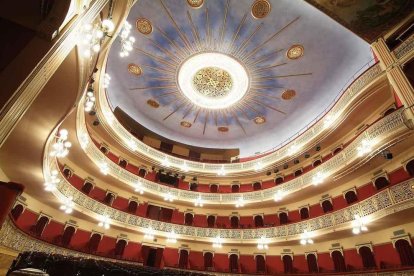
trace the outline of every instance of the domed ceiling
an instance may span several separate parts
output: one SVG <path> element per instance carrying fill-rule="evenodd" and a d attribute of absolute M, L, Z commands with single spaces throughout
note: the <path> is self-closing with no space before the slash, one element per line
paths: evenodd
<path fill-rule="evenodd" d="M 133 27 L 131 33 L 137 39 L 129 56 L 120 57 L 121 45 L 119 38 L 113 45 L 108 58 L 107 71 L 111 77 L 111 82 L 106 92 L 112 109 L 119 107 L 143 126 L 169 139 L 196 146 L 214 148 L 240 148 L 241 157 L 269 150 L 298 132 L 326 109 L 338 94 L 343 86 L 354 73 L 372 58 L 369 45 L 361 39 L 304 1 L 280 0 L 275 1 L 225 0 L 140 0 L 133 6 L 127 19 Z"/>

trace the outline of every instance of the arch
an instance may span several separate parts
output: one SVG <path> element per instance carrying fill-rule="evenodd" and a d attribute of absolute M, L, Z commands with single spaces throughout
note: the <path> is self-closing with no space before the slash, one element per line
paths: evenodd
<path fill-rule="evenodd" d="M 280 176 L 276 178 L 275 181 L 276 185 L 282 184 L 284 182 L 284 178 L 281 176 Z"/>
<path fill-rule="evenodd" d="M 389 184 L 389 182 L 387 178 L 383 176 L 382 176 L 375 179 L 374 184 L 377 190 L 379 190 L 388 186 Z"/>
<path fill-rule="evenodd" d="M 356 191 L 351 190 L 349 191 L 347 191 L 344 196 L 347 203 L 347 204 L 351 204 L 358 201 L 358 198 L 355 192 Z"/>
<path fill-rule="evenodd" d="M 333 211 L 333 206 L 330 200 L 325 200 L 321 203 L 324 214 L 325 213 Z"/>
<path fill-rule="evenodd" d="M 147 172 L 144 168 L 140 168 L 138 172 L 138 176 L 143 177 L 144 178 Z"/>
<path fill-rule="evenodd" d="M 293 261 L 291 256 L 289 255 L 284 255 L 282 258 L 282 259 L 284 266 L 284 273 L 292 273 L 293 271 Z"/>
<path fill-rule="evenodd" d="M 306 207 L 302 207 L 304 208 L 301 208 L 299 212 L 300 212 L 300 216 L 302 220 L 307 219 L 308 219 L 310 215 L 309 214 L 309 209 Z"/>
<path fill-rule="evenodd" d="M 376 265 L 374 256 L 371 249 L 367 246 L 361 246 L 358 250 L 358 252 L 360 255 L 362 259 L 363 267 L 369 269 L 376 268 Z"/>
<path fill-rule="evenodd" d="M 128 163 L 126 160 L 122 159 L 120 159 L 118 164 L 119 164 L 120 167 L 125 168 L 127 167 Z"/>
<path fill-rule="evenodd" d="M 210 192 L 213 193 L 217 193 L 218 191 L 218 185 L 216 184 L 211 184 L 210 187 Z"/>
<path fill-rule="evenodd" d="M 128 212 L 132 214 L 135 214 L 137 210 L 138 206 L 138 203 L 136 201 L 132 200 L 131 200 L 128 205 Z"/>
<path fill-rule="evenodd" d="M 67 226 L 64 230 L 62 237 L 61 242 L 64 247 L 68 247 L 70 245 L 72 238 L 76 231 L 76 228 L 72 226 Z"/>
<path fill-rule="evenodd" d="M 229 271 L 232 273 L 238 273 L 239 271 L 239 256 L 236 254 L 230 254 L 229 259 Z"/>
<path fill-rule="evenodd" d="M 102 146 L 98 149 L 100 149 L 100 151 L 106 155 L 109 151 L 109 149 L 107 147 L 103 146 Z"/>
<path fill-rule="evenodd" d="M 289 223 L 288 222 L 288 214 L 285 212 L 280 212 L 279 215 L 279 220 L 281 225 Z"/>
<path fill-rule="evenodd" d="M 322 162 L 319 158 L 318 160 L 315 160 L 312 165 L 314 166 L 312 167 L 316 167 L 319 166 Z"/>
<path fill-rule="evenodd" d="M 294 176 L 297 177 L 301 175 L 302 175 L 303 172 L 302 169 L 298 169 L 300 170 L 296 170 L 294 173 Z"/>
<path fill-rule="evenodd" d="M 179 252 L 179 256 L 178 267 L 180 268 L 187 269 L 188 267 L 188 260 L 189 254 L 188 250 L 184 249 L 181 249 Z"/>
<path fill-rule="evenodd" d="M 331 257 L 333 261 L 334 267 L 335 272 L 344 272 L 346 271 L 346 267 L 344 258 L 341 251 L 336 250 L 331 252 Z"/>
<path fill-rule="evenodd" d="M 214 270 L 213 259 L 213 253 L 209 252 L 205 252 L 203 257 L 204 261 L 204 266 L 205 270 L 210 271 Z"/>
<path fill-rule="evenodd" d="M 254 216 L 254 219 L 255 227 L 264 227 L 264 225 L 263 216 L 261 215 L 258 215 Z"/>
<path fill-rule="evenodd" d="M 238 193 L 240 190 L 240 185 L 236 184 L 233 184 L 231 187 L 232 194 L 233 193 Z"/>
<path fill-rule="evenodd" d="M 262 255 L 257 255 L 255 256 L 256 262 L 256 272 L 259 273 L 267 273 L 266 265 L 266 261 L 264 256 Z"/>
<path fill-rule="evenodd" d="M 215 222 L 216 218 L 214 215 L 208 215 L 207 218 L 207 226 L 211 228 L 215 226 Z"/>
<path fill-rule="evenodd" d="M 198 189 L 198 187 L 197 183 L 193 182 L 194 183 L 190 183 L 190 188 L 189 186 L 190 191 L 197 191 Z"/>
<path fill-rule="evenodd" d="M 93 233 L 89 240 L 87 247 L 88 252 L 90 252 L 92 253 L 97 251 L 102 237 L 101 234 L 97 233 Z"/>
<path fill-rule="evenodd" d="M 335 155 L 339 153 L 341 150 L 342 152 L 342 147 L 340 147 L 336 148 L 333 152 L 333 155 Z"/>
<path fill-rule="evenodd" d="M 410 176 L 414 176 L 414 159 L 410 161 L 406 164 L 406 166 L 405 167 L 407 171 Z"/>
<path fill-rule="evenodd" d="M 119 239 L 116 244 L 114 252 L 115 257 L 122 257 L 124 253 L 125 248 L 127 244 L 127 241 L 123 239 Z"/>
<path fill-rule="evenodd" d="M 319 272 L 319 268 L 317 263 L 317 259 L 315 254 L 309 254 L 306 256 L 308 267 L 308 272 L 311 273 L 317 273 Z"/>
<path fill-rule="evenodd" d="M 255 191 L 263 189 L 262 188 L 262 186 L 260 182 L 254 182 L 253 185 L 253 190 Z"/>
<path fill-rule="evenodd" d="M 392 107 L 388 109 L 384 112 L 383 117 L 384 115 L 384 117 L 392 113 L 396 110 L 394 107 Z"/>
<path fill-rule="evenodd" d="M 412 246 L 411 246 L 407 240 L 403 239 L 400 239 L 395 242 L 395 247 L 398 253 L 400 258 L 400 262 L 402 266 L 414 266 L 414 255 Z"/>
<path fill-rule="evenodd" d="M 41 216 L 37 221 L 35 225 L 34 224 L 34 229 L 33 231 L 36 236 L 41 237 L 42 234 L 46 226 L 49 222 L 49 218 L 45 216 Z"/>
<path fill-rule="evenodd" d="M 185 225 L 190 226 L 192 226 L 193 225 L 194 215 L 193 213 L 185 213 L 184 220 Z"/>
<path fill-rule="evenodd" d="M 85 182 L 81 189 L 82 192 L 88 195 L 92 190 L 94 186 L 93 185 L 93 184 L 89 182 Z"/>
<path fill-rule="evenodd" d="M 109 192 L 108 191 L 103 201 L 103 203 L 108 205 L 111 206 L 115 198 L 115 195 L 113 193 Z"/>
<path fill-rule="evenodd" d="M 239 217 L 237 216 L 232 216 L 230 219 L 232 229 L 233 228 L 238 228 L 239 226 Z"/>
<path fill-rule="evenodd" d="M 12 210 L 11 211 L 11 215 L 14 220 L 17 221 L 21 214 L 23 213 L 24 209 L 23 205 L 19 204 L 16 204 Z"/>
<path fill-rule="evenodd" d="M 69 168 L 65 168 L 64 167 L 63 172 L 64 177 L 68 179 L 72 177 L 73 173 Z"/>

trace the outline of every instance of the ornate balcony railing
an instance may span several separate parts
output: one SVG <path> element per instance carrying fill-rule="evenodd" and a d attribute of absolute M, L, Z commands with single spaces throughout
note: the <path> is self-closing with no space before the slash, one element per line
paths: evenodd
<path fill-rule="evenodd" d="M 326 129 L 324 120 L 318 120 L 310 127 L 292 140 L 265 156 L 249 161 L 237 163 L 218 164 L 197 162 L 187 160 L 166 154 L 145 144 L 128 132 L 114 116 L 112 112 L 103 89 L 98 92 L 97 111 L 97 115 L 102 125 L 111 136 L 119 143 L 143 158 L 161 164 L 166 157 L 173 167 L 180 169 L 185 163 L 189 170 L 193 172 L 208 173 L 216 174 L 222 167 L 228 174 L 237 173 L 245 173 L 254 172 L 258 161 L 265 168 L 291 156 L 289 151 L 291 146 L 294 145 L 303 148 L 312 143 L 330 131 Z M 331 126 L 338 124 L 340 120 L 337 120 L 346 110 L 357 102 L 361 95 L 365 92 L 363 88 L 381 76 L 383 72 L 380 68 L 379 64 L 375 64 L 367 70 L 360 76 L 343 92 L 341 96 L 325 115 L 335 119 Z M 78 121 L 85 122 L 84 116 L 79 116 L 78 112 Z M 83 109 L 81 104 L 78 109 Z"/>
<path fill-rule="evenodd" d="M 414 50 L 414 35 L 412 35 L 397 47 L 393 52 L 397 59 L 401 59 L 402 58 Z"/>
<path fill-rule="evenodd" d="M 82 147 L 91 160 L 99 167 L 105 165 L 108 169 L 108 174 L 132 187 L 136 187 L 137 183 L 141 183 L 142 187 L 144 191 L 162 197 L 169 193 L 177 200 L 194 203 L 196 199 L 200 198 L 205 204 L 236 204 L 238 200 L 242 198 L 246 204 L 264 201 L 273 200 L 275 195 L 279 193 L 286 195 L 302 189 L 313 184 L 313 179 L 319 175 L 334 177 L 338 177 L 346 173 L 343 171 L 347 168 L 356 168 L 361 165 L 378 150 L 394 139 L 398 138 L 409 132 L 403 121 L 399 111 L 389 115 L 378 121 L 362 133 L 340 153 L 336 155 L 313 170 L 301 176 L 274 187 L 259 191 L 240 193 L 203 193 L 173 188 L 150 181 L 140 177 L 130 172 L 111 161 L 98 149 L 89 136 L 86 127 L 81 120 L 77 120 L 77 132 L 78 138 Z M 362 158 L 358 156 L 357 148 L 361 145 L 363 140 L 375 141 L 377 148 L 373 148 L 369 156 Z M 78 109 L 78 117 L 84 116 L 82 111 Z"/>

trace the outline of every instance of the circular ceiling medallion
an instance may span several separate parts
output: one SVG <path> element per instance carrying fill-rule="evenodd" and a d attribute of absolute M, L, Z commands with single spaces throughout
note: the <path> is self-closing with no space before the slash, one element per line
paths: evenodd
<path fill-rule="evenodd" d="M 265 17 L 270 13 L 271 9 L 271 5 L 269 1 L 267 0 L 256 0 L 253 4 L 251 8 L 251 12 L 253 17 L 257 19 L 261 19 Z"/>
<path fill-rule="evenodd" d="M 190 122 L 186 121 L 181 121 L 180 124 L 181 126 L 186 128 L 190 128 L 192 125 Z"/>
<path fill-rule="evenodd" d="M 263 116 L 259 116 L 255 117 L 253 121 L 257 124 L 262 124 L 266 122 L 266 118 Z"/>
<path fill-rule="evenodd" d="M 187 0 L 187 3 L 193 8 L 199 8 L 203 5 L 204 1 L 205 0 Z"/>
<path fill-rule="evenodd" d="M 136 27 L 139 32 L 145 35 L 147 35 L 151 33 L 153 29 L 152 26 L 151 22 L 148 19 L 144 18 L 138 18 L 136 21 Z"/>
<path fill-rule="evenodd" d="M 194 75 L 193 82 L 194 87 L 196 91 L 205 96 L 214 98 L 226 96 L 229 92 L 231 90 L 233 81 L 232 80 L 230 74 L 226 71 L 217 67 L 207 67 L 201 69 Z"/>
<path fill-rule="evenodd" d="M 304 53 L 304 47 L 301 45 L 292 45 L 288 50 L 286 54 L 288 58 L 293 60 L 302 57 Z"/>
<path fill-rule="evenodd" d="M 285 90 L 282 94 L 282 96 L 281 96 L 283 100 L 289 100 L 293 99 L 296 95 L 296 91 L 291 89 L 289 89 Z"/>
<path fill-rule="evenodd" d="M 154 108 L 158 108 L 160 106 L 158 102 L 156 100 L 150 99 L 148 101 L 147 99 L 147 104 L 150 106 Z"/>
<path fill-rule="evenodd" d="M 230 106 L 242 99 L 249 89 L 249 79 L 248 74 L 244 66 L 235 59 L 227 55 L 215 52 L 199 53 L 192 56 L 182 63 L 178 70 L 177 78 L 180 91 L 194 104 L 207 109 L 222 109 Z"/>
<path fill-rule="evenodd" d="M 218 131 L 221 132 L 228 132 L 229 130 L 229 128 L 228 127 L 220 126 L 222 127 L 218 127 Z"/>
<path fill-rule="evenodd" d="M 142 68 L 139 66 L 135 64 L 132 63 L 128 65 L 128 71 L 132 74 L 138 76 L 140 76 L 142 73 Z"/>

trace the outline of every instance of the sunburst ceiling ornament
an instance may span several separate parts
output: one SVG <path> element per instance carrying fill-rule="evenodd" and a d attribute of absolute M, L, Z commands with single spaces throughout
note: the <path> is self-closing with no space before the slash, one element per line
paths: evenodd
<path fill-rule="evenodd" d="M 188 5 L 193 8 L 199 8 L 203 5 L 204 1 L 205 0 L 187 0 Z"/>
<path fill-rule="evenodd" d="M 221 132 L 228 132 L 229 130 L 229 128 L 224 126 L 220 126 L 222 127 L 218 127 L 218 131 Z"/>
<path fill-rule="evenodd" d="M 140 76 L 142 73 L 142 68 L 139 66 L 135 64 L 131 63 L 128 66 L 128 71 L 132 74 L 138 76 Z"/>
<path fill-rule="evenodd" d="M 148 19 L 144 18 L 138 18 L 136 21 L 136 27 L 139 32 L 145 35 L 151 34 L 153 30 L 151 22 Z"/>
<path fill-rule="evenodd" d="M 190 128 L 192 125 L 190 122 L 186 121 L 181 121 L 180 124 L 181 126 L 186 128 Z"/>
<path fill-rule="evenodd" d="M 252 16 L 257 19 L 261 19 L 265 17 L 270 13 L 271 9 L 271 5 L 269 1 L 267 0 L 256 0 L 253 4 L 251 10 Z"/>
<path fill-rule="evenodd" d="M 158 102 L 155 100 L 151 99 L 150 98 L 147 102 L 148 105 L 154 108 L 158 108 L 160 106 Z"/>
<path fill-rule="evenodd" d="M 258 116 L 254 118 L 254 123 L 259 124 L 264 124 L 266 122 L 266 118 L 263 116 Z"/>
<path fill-rule="evenodd" d="M 289 100 L 293 99 L 296 95 L 296 91 L 291 89 L 289 89 L 285 90 L 282 94 L 282 99 L 285 100 Z"/>
<path fill-rule="evenodd" d="M 304 47 L 301 45 L 292 45 L 288 50 L 286 54 L 288 58 L 294 60 L 299 58 L 303 56 L 304 52 Z"/>

